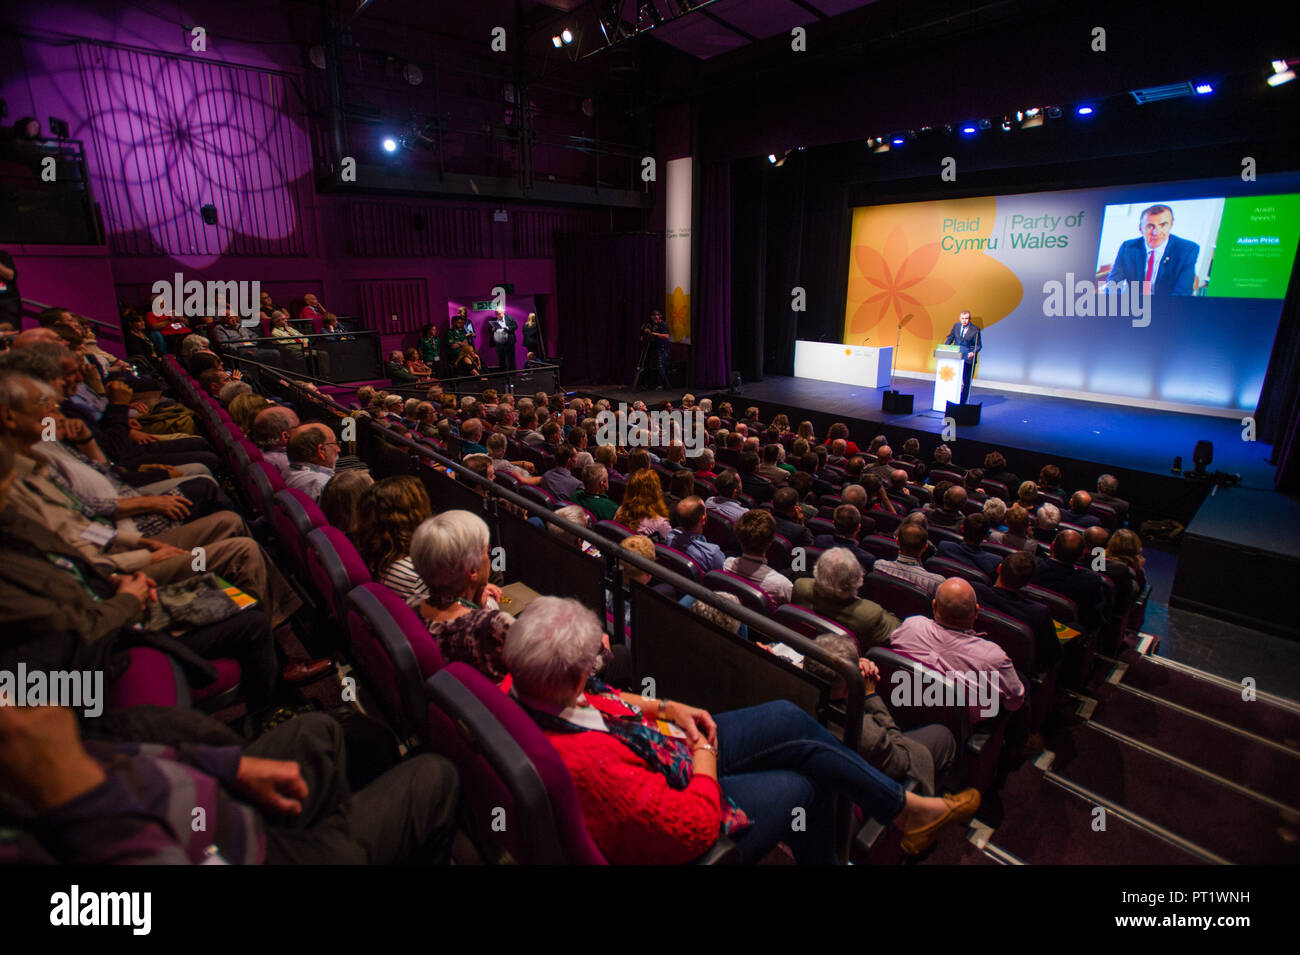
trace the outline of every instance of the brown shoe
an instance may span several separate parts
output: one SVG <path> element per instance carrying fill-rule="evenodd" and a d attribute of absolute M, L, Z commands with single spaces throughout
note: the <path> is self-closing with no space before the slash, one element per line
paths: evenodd
<path fill-rule="evenodd" d="M 334 661 L 328 657 L 305 662 L 299 661 L 292 662 L 285 666 L 282 672 L 282 677 L 286 682 L 295 684 L 308 682 L 316 679 L 331 671 L 334 667 Z"/>
<path fill-rule="evenodd" d="M 962 823 L 970 819 L 980 807 L 980 794 L 978 790 L 971 788 L 954 795 L 946 795 L 942 797 L 949 810 L 938 819 L 928 825 L 904 832 L 901 841 L 901 849 L 908 855 L 918 855 L 930 846 L 941 829 L 952 823 Z"/>

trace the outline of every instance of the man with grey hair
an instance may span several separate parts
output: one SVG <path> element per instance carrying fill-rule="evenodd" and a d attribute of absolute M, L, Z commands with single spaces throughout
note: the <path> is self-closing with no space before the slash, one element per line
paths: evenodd
<path fill-rule="evenodd" d="M 292 432 L 286 446 L 286 451 L 290 464 L 285 480 L 286 487 L 301 490 L 314 501 L 318 500 L 324 487 L 334 475 L 336 464 L 340 454 L 340 446 L 332 429 L 323 423 L 312 422 L 301 426 Z"/>
<path fill-rule="evenodd" d="M 813 578 L 800 578 L 794 582 L 793 602 L 812 609 L 850 629 L 864 648 L 887 644 L 890 635 L 899 625 L 899 619 L 874 602 L 858 596 L 864 577 L 863 567 L 852 551 L 844 547 L 835 547 L 825 551 L 817 560 Z"/>
<path fill-rule="evenodd" d="M 291 432 L 300 425 L 299 416 L 291 409 L 278 404 L 262 409 L 254 418 L 251 433 L 252 442 L 261 450 L 263 458 L 274 466 L 283 478 L 289 470 L 289 461 L 285 449 Z"/>
<path fill-rule="evenodd" d="M 951 732 L 941 725 L 931 724 L 904 732 L 900 731 L 877 691 L 880 671 L 874 662 L 860 656 L 858 645 L 847 636 L 827 633 L 816 638 L 815 643 L 822 649 L 859 668 L 865 683 L 864 714 L 858 752 L 872 765 L 888 776 L 900 782 L 909 777 L 917 781 L 919 794 L 934 795 L 936 778 L 946 771 L 956 754 L 956 742 Z M 831 684 L 831 701 L 847 699 L 847 683 L 839 673 L 810 656 L 805 656 L 803 670 Z"/>
<path fill-rule="evenodd" d="M 463 457 L 472 454 L 487 454 L 488 450 L 480 441 L 483 434 L 483 426 L 481 420 L 477 418 L 470 418 L 462 422 L 460 427 L 461 449 Z"/>
<path fill-rule="evenodd" d="M 1038 506 L 1036 517 L 1034 535 L 1037 540 L 1047 543 L 1053 542 L 1060 522 L 1060 510 L 1056 505 L 1046 502 Z"/>
<path fill-rule="evenodd" d="M 996 496 L 990 496 L 984 501 L 983 512 L 989 521 L 990 531 L 990 540 L 996 543 L 1000 543 L 1001 530 L 1007 509 L 1006 503 L 1000 498 Z"/>
<path fill-rule="evenodd" d="M 1117 496 L 1119 484 L 1118 479 L 1112 474 L 1101 474 L 1097 481 L 1096 492 L 1092 499 L 1097 503 L 1108 506 L 1115 511 L 1117 522 L 1117 527 L 1122 527 L 1126 524 L 1129 505 L 1127 501 Z"/>
<path fill-rule="evenodd" d="M 11 501 L 16 510 L 50 530 L 91 564 L 106 573 L 130 574 L 143 570 L 158 584 L 192 578 L 197 573 L 194 548 L 202 548 L 207 568 L 263 601 L 273 626 L 281 626 L 301 605 L 301 600 L 265 557 L 238 514 L 223 510 L 185 525 L 177 525 L 151 538 L 125 527 L 109 528 L 86 517 L 86 504 L 71 492 L 54 484 L 46 473 L 49 466 L 37 451 L 42 441 L 46 411 L 54 406 L 55 398 L 48 385 L 17 372 L 0 372 L 0 436 L 16 453 Z"/>
<path fill-rule="evenodd" d="M 608 496 L 609 485 L 607 468 L 602 464 L 590 463 L 580 471 L 583 489 L 576 492 L 573 498 L 576 503 L 596 516 L 598 520 L 612 520 L 618 509 L 618 504 Z"/>
<path fill-rule="evenodd" d="M 894 632 L 888 641 L 891 649 L 945 675 L 951 675 L 966 682 L 971 697 L 977 696 L 976 688 L 970 686 L 971 674 L 994 680 L 1003 708 L 1014 712 L 1024 704 L 1026 697 L 1025 687 L 1004 650 L 973 629 L 979 609 L 974 590 L 969 582 L 961 578 L 948 578 L 937 590 L 933 603 L 933 619 L 918 615 L 907 618 Z M 979 705 L 972 706 L 972 718 L 978 718 Z"/>
<path fill-rule="evenodd" d="M 529 485 L 540 485 L 543 479 L 530 473 L 528 462 L 507 460 L 505 456 L 508 443 L 504 435 L 495 432 L 486 439 L 486 448 L 496 471 L 502 473 L 510 475 L 521 483 Z"/>

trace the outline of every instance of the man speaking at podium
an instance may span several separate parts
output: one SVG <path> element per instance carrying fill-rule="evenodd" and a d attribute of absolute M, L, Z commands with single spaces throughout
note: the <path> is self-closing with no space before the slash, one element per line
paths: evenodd
<path fill-rule="evenodd" d="M 959 321 L 954 324 L 943 344 L 950 345 L 959 345 L 963 361 L 963 385 L 961 395 L 961 404 L 967 404 L 972 377 L 978 354 L 982 348 L 981 333 L 978 327 L 974 326 L 971 321 L 971 311 L 964 310 L 959 313 Z"/>

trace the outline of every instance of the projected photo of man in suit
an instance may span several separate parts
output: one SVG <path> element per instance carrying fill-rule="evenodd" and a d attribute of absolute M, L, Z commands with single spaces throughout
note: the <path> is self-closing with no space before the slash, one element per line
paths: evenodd
<path fill-rule="evenodd" d="M 1144 209 L 1139 218 L 1141 237 L 1123 242 L 1108 274 L 1097 277 L 1116 284 L 1127 281 L 1140 283 L 1145 295 L 1193 295 L 1195 288 L 1195 268 L 1200 249 L 1198 243 L 1173 235 L 1171 231 L 1174 220 L 1173 210 L 1167 205 L 1157 204 Z"/>

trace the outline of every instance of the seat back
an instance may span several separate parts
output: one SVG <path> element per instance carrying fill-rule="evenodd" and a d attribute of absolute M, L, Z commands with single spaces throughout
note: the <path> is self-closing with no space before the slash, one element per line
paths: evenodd
<path fill-rule="evenodd" d="M 1076 628 L 1080 626 L 1077 606 L 1074 600 L 1063 594 L 1030 583 L 1022 589 L 1022 593 L 1047 607 L 1054 620 L 1069 624 Z"/>
<path fill-rule="evenodd" d="M 627 537 L 635 535 L 635 531 L 623 524 L 610 520 L 604 520 L 597 523 L 593 529 L 596 532 L 616 542 L 620 541 Z"/>
<path fill-rule="evenodd" d="M 724 552 L 730 555 L 737 555 L 740 551 L 739 543 L 735 535 L 732 522 L 723 516 L 713 511 L 708 511 L 706 518 L 705 533 L 706 539 L 720 547 Z"/>
<path fill-rule="evenodd" d="M 804 522 L 814 537 L 824 535 L 829 535 L 834 533 L 834 525 L 832 520 L 820 516 L 809 518 Z"/>
<path fill-rule="evenodd" d="M 911 697 L 917 696 L 912 690 L 918 686 L 932 685 L 931 681 L 941 683 L 946 691 L 954 690 L 954 681 L 933 668 L 902 655 L 887 647 L 871 647 L 865 657 L 877 664 L 880 674 L 878 685 L 891 687 L 897 690 L 907 687 Z M 926 705 L 922 699 L 909 699 L 911 705 L 891 707 L 891 713 L 901 730 L 912 729 L 932 723 L 948 728 L 957 742 L 959 752 L 964 748 L 964 744 L 971 734 L 971 720 L 967 706 Z M 893 677 L 899 670 L 906 674 L 906 679 Z"/>
<path fill-rule="evenodd" d="M 859 595 L 877 603 L 901 619 L 916 615 L 932 617 L 933 597 L 920 587 L 908 581 L 887 574 L 874 573 L 866 575 Z"/>
<path fill-rule="evenodd" d="M 793 548 L 789 540 L 778 533 L 774 538 L 765 556 L 768 564 L 778 571 L 785 572 L 790 568 Z"/>
<path fill-rule="evenodd" d="M 702 573 L 698 564 L 686 554 L 670 546 L 655 544 L 656 562 L 657 563 L 697 583 L 702 582 Z"/>
<path fill-rule="evenodd" d="M 863 529 L 869 529 L 873 532 L 886 536 L 894 534 L 898 527 L 902 523 L 903 517 L 896 513 L 872 510 L 869 514 L 862 515 Z"/>
<path fill-rule="evenodd" d="M 419 616 L 394 591 L 379 583 L 372 582 L 359 585 L 348 594 L 348 629 L 354 658 L 380 699 L 380 704 L 405 737 L 417 736 L 422 738 L 427 729 L 423 685 L 425 680 L 443 667 L 443 660 L 436 642 Z"/>
<path fill-rule="evenodd" d="M 522 708 L 481 673 L 462 663 L 454 663 L 435 674 L 425 683 L 432 747 L 456 764 L 465 796 L 464 802 L 473 816 L 476 839 L 480 846 L 489 845 L 521 864 L 607 864 L 586 828 L 572 777 L 551 743 Z"/>
<path fill-rule="evenodd" d="M 892 561 L 897 559 L 899 552 L 899 545 L 895 539 L 879 535 L 870 535 L 859 540 L 860 546 L 878 559 Z"/>
<path fill-rule="evenodd" d="M 933 556 L 923 563 L 926 570 L 945 576 L 945 578 L 958 577 L 974 582 L 991 583 L 989 577 L 980 569 L 964 562 L 941 556 Z"/>
<path fill-rule="evenodd" d="M 347 596 L 355 588 L 372 580 L 363 560 L 346 534 L 338 528 L 327 525 L 313 529 L 307 536 L 305 542 L 306 561 L 311 578 L 318 592 L 332 611 L 334 619 L 341 627 L 346 624 L 348 608 Z"/>
<path fill-rule="evenodd" d="M 983 479 L 980 486 L 989 495 L 998 497 L 1005 501 L 1011 501 L 1011 496 L 1010 491 L 1004 483 L 990 479 Z"/>
<path fill-rule="evenodd" d="M 282 545 L 298 567 L 303 565 L 305 558 L 305 537 L 314 529 L 328 523 L 316 502 L 303 492 L 293 488 L 287 488 L 274 495 L 275 509 L 272 514 L 272 521 Z"/>
<path fill-rule="evenodd" d="M 1027 677 L 1035 672 L 1034 659 L 1035 647 L 1033 634 L 1028 625 L 1001 612 L 988 607 L 980 606 L 974 629 L 985 634 L 986 638 L 1003 649 L 1018 672 Z"/>
<path fill-rule="evenodd" d="M 772 603 L 764 590 L 742 577 L 724 570 L 711 570 L 703 576 L 702 584 L 715 591 L 730 593 L 736 596 L 744 606 L 760 614 L 769 615 L 773 611 Z"/>
<path fill-rule="evenodd" d="M 963 539 L 960 533 L 946 528 L 933 525 L 929 525 L 927 532 L 930 541 L 936 545 L 944 541 L 952 541 L 958 543 L 962 543 Z"/>
<path fill-rule="evenodd" d="M 773 616 L 776 621 L 802 635 L 812 639 L 827 633 L 848 637 L 858 644 L 857 636 L 849 629 L 835 621 L 821 615 L 808 608 L 796 604 L 788 603 L 778 608 Z"/>
<path fill-rule="evenodd" d="M 274 497 L 285 488 L 284 482 L 275 466 L 263 460 L 253 464 L 249 471 L 250 495 L 256 507 L 267 520 L 271 520 L 275 509 Z"/>

